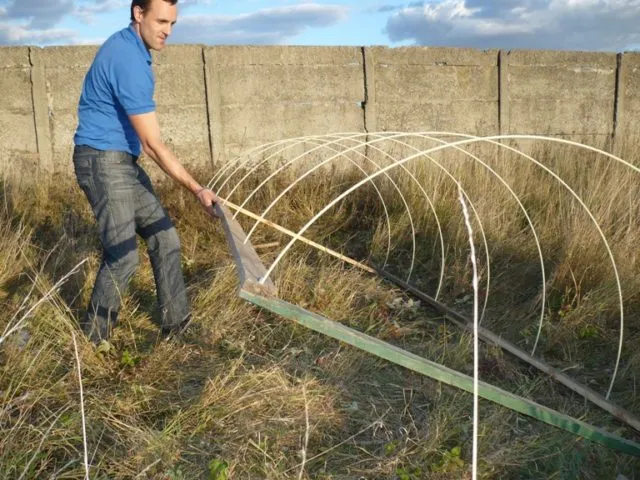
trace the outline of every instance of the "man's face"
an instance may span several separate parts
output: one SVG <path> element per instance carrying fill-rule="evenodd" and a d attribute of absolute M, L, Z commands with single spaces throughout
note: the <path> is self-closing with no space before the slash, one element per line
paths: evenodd
<path fill-rule="evenodd" d="M 139 7 L 134 8 L 134 15 L 136 28 L 147 48 L 157 50 L 164 48 L 167 38 L 171 34 L 172 28 L 177 19 L 177 4 L 173 5 L 163 0 L 152 0 L 147 10 L 143 12 Z"/>

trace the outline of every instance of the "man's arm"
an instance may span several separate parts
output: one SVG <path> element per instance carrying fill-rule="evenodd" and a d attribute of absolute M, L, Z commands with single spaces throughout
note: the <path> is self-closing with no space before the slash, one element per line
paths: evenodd
<path fill-rule="evenodd" d="M 215 194 L 210 190 L 202 187 L 181 164 L 173 153 L 164 143 L 161 138 L 159 123 L 155 112 L 143 113 L 145 114 L 130 115 L 129 119 L 139 138 L 144 152 L 156 162 L 165 173 L 196 195 L 201 204 L 210 215 L 215 216 L 213 209 L 213 205 L 218 200 Z"/>

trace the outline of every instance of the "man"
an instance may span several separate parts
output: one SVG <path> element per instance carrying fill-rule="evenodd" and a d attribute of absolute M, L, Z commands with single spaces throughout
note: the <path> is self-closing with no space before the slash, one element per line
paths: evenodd
<path fill-rule="evenodd" d="M 155 194 L 148 176 L 137 162 L 141 148 L 172 178 L 193 193 L 207 213 L 214 217 L 213 205 L 218 199 L 213 192 L 203 187 L 194 179 L 162 141 L 153 98 L 154 80 L 150 50 L 162 50 L 177 19 L 177 0 L 133 0 L 131 6 L 131 25 L 113 35 L 101 46 L 85 78 L 78 110 L 78 125 L 74 140 L 75 146 L 73 158 L 76 177 L 94 212 L 103 248 L 103 257 L 83 324 L 84 331 L 95 344 L 107 339 L 117 320 L 122 296 L 138 264 L 136 233 L 146 241 L 156 285 L 160 324 L 165 333 L 179 330 L 191 317 L 181 266 L 180 242 L 174 226 Z"/>

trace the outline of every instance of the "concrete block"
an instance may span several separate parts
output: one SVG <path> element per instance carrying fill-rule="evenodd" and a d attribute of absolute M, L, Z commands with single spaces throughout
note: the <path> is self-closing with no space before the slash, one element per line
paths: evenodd
<path fill-rule="evenodd" d="M 596 69 L 599 68 L 616 68 L 616 54 L 612 53 L 565 51 L 525 50 L 511 50 L 509 53 L 509 64 L 512 66 L 546 66 L 561 65 L 578 67 L 583 66 Z"/>
<path fill-rule="evenodd" d="M 217 46 L 205 48 L 205 63 L 210 66 L 217 65 L 313 65 L 362 65 L 362 50 L 358 47 L 281 46 Z"/>
<path fill-rule="evenodd" d="M 467 48 L 427 47 L 397 47 L 393 48 L 383 47 L 366 47 L 366 49 L 372 51 L 377 64 L 392 65 L 421 65 L 444 66 L 478 66 L 497 67 L 498 59 L 498 49 L 482 50 Z"/>
<path fill-rule="evenodd" d="M 0 47 L 0 69 L 14 67 L 30 67 L 29 47 Z"/>
<path fill-rule="evenodd" d="M 378 130 L 385 131 L 445 131 L 477 135 L 488 135 L 497 134 L 499 130 L 498 119 L 498 103 L 493 101 L 451 101 L 453 102 L 415 104 L 407 102 L 387 102 L 377 105 L 378 119 L 377 117 Z"/>
<path fill-rule="evenodd" d="M 295 65 L 291 66 L 277 65 L 267 65 L 263 66 L 220 66 L 222 82 L 220 94 L 222 105 L 241 103 L 283 102 L 302 103 L 318 101 L 351 101 L 355 104 L 364 100 L 364 74 L 361 66 L 335 66 L 331 65 L 319 66 Z"/>
<path fill-rule="evenodd" d="M 162 64 L 155 67 L 156 76 L 155 99 L 157 105 L 168 106 L 174 106 L 197 105 L 204 108 L 206 99 L 203 65 L 195 65 L 191 64 L 179 65 Z M 178 69 L 180 74 L 175 74 Z"/>
<path fill-rule="evenodd" d="M 27 114 L 33 112 L 33 106 L 31 88 L 31 73 L 29 67 L 14 67 L 12 68 L 0 68 L 0 91 L 3 95 L 0 95 L 0 111 L 8 111 Z"/>
<path fill-rule="evenodd" d="M 429 103 L 440 103 L 444 101 L 477 100 L 485 100 L 498 101 L 498 67 L 447 67 L 412 65 L 402 65 L 386 66 L 378 64 L 376 71 L 376 103 L 393 102 L 410 102 L 418 104 Z"/>

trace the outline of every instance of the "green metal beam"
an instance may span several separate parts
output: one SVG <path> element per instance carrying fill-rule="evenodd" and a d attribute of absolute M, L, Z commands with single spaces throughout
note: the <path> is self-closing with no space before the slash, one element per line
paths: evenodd
<path fill-rule="evenodd" d="M 296 322 L 310 329 L 351 345 L 379 357 L 449 385 L 457 387 L 471 393 L 473 392 L 473 378 L 434 362 L 430 361 L 385 342 L 352 329 L 332 320 L 306 310 L 277 298 L 268 298 L 241 288 L 240 297 L 258 306 Z M 479 382 L 479 396 L 515 411 L 534 418 L 615 450 L 640 457 L 640 444 L 621 438 L 602 429 L 583 422 L 527 399 L 518 396 L 486 383 Z"/>

